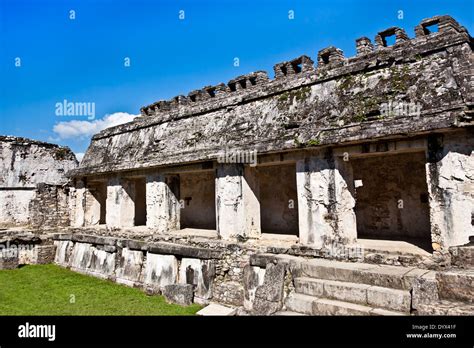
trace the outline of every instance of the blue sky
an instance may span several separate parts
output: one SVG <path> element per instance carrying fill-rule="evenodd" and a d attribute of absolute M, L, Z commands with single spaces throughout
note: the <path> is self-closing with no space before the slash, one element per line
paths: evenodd
<path fill-rule="evenodd" d="M 124 122 L 139 112 L 139 108 L 160 99 L 166 99 L 205 86 L 227 81 L 236 76 L 258 70 L 266 70 L 273 78 L 272 65 L 305 54 L 316 60 L 318 50 L 331 45 L 341 48 L 347 57 L 355 55 L 355 39 L 364 35 L 373 39 L 377 32 L 392 26 L 404 27 L 410 37 L 414 37 L 413 27 L 422 19 L 439 14 L 449 14 L 474 34 L 473 0 L 334 0 L 328 1 L 304 0 L 96 0 L 0 0 L 0 134 L 21 136 L 68 145 L 77 153 L 85 152 L 90 140 L 90 134 L 114 122 Z M 95 120 L 88 120 L 86 116 L 56 116 L 56 103 L 65 101 L 95 103 Z M 294 19 L 288 19 L 289 11 L 294 11 Z M 234 66 L 235 57 L 239 58 L 240 66 Z M 128 68 L 124 64 L 127 57 L 131 60 Z M 403 19 L 399 19 L 399 11 L 403 11 Z M 73 10 L 76 19 L 70 19 Z"/>

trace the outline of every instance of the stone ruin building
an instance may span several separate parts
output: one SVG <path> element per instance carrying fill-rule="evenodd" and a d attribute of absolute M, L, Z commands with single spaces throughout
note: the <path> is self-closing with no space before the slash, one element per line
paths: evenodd
<path fill-rule="evenodd" d="M 48 163 L 47 168 L 68 169 L 67 214 L 52 228 L 42 227 L 22 229 L 40 240 L 38 246 L 52 251 L 55 262 L 73 270 L 141 288 L 149 294 L 163 293 L 169 301 L 225 305 L 210 307 L 228 314 L 398 315 L 421 314 L 474 314 L 474 203 L 473 40 L 465 28 L 448 15 L 424 19 L 415 28 L 415 38 L 409 38 L 403 28 L 393 27 L 379 32 L 373 41 L 365 36 L 356 40 L 357 55 L 347 59 L 339 48 L 329 47 L 318 51 L 316 64 L 308 55 L 274 65 L 274 79 L 260 71 L 143 107 L 140 116 L 131 122 L 104 130 L 94 136 L 84 158 L 76 169 L 73 161 Z M 17 185 L 21 171 L 3 164 L 2 175 L 8 172 L 6 188 Z M 2 204 L 2 219 L 13 213 L 8 201 Z M 10 150 L 7 146 L 2 159 L 5 164 Z M 392 46 L 387 43 L 392 36 L 396 39 Z M 36 220 L 33 209 L 29 220 Z M 13 239 L 8 229 L 3 233 Z"/>
<path fill-rule="evenodd" d="M 33 140 L 18 137 L 0 136 L 0 228 L 28 225 L 39 227 L 52 226 L 66 226 L 70 224 L 69 216 L 68 195 L 69 188 L 68 179 L 64 176 L 67 172 L 77 167 L 78 163 L 75 156 L 69 148 Z"/>

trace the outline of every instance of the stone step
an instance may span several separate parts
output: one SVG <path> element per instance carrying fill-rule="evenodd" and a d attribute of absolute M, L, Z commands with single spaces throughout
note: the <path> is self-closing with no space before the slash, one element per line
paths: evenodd
<path fill-rule="evenodd" d="M 468 245 L 466 246 L 454 247 L 452 251 L 452 263 L 457 266 L 464 268 L 474 268 L 474 245 Z"/>
<path fill-rule="evenodd" d="M 273 314 L 275 316 L 305 316 L 305 314 L 291 311 L 280 311 Z"/>
<path fill-rule="evenodd" d="M 442 299 L 474 303 L 474 269 L 464 269 L 462 270 L 454 270 L 437 272 L 436 276 L 440 297 Z"/>
<path fill-rule="evenodd" d="M 238 309 L 229 307 L 214 303 L 212 303 L 207 306 L 196 313 L 196 315 L 203 316 L 235 316 L 237 312 L 237 310 Z"/>
<path fill-rule="evenodd" d="M 474 316 L 474 304 L 469 304 L 464 302 L 456 301 L 442 300 L 438 300 L 440 301 L 435 301 L 428 304 L 420 304 L 417 306 L 416 315 L 435 315 L 439 316 L 452 315 L 458 315 Z"/>
<path fill-rule="evenodd" d="M 305 277 L 295 278 L 295 292 L 303 294 L 323 298 L 338 300 L 381 308 L 396 311 L 409 313 L 411 304 L 411 295 L 409 291 L 405 290 L 392 289 L 370 285 L 323 279 L 317 279 Z"/>
<path fill-rule="evenodd" d="M 428 272 L 427 270 L 410 267 L 371 264 L 363 263 L 355 263 L 321 259 L 312 259 L 301 263 L 300 266 L 302 276 L 321 279 L 341 281 L 378 286 L 388 288 L 407 290 L 411 290 L 414 279 Z"/>
<path fill-rule="evenodd" d="M 353 303 L 323 298 L 319 298 L 302 294 L 294 293 L 289 295 L 286 301 L 286 306 L 287 310 L 313 315 L 357 315 L 361 316 L 376 315 L 407 315 L 404 313 L 377 308 Z"/>
<path fill-rule="evenodd" d="M 286 308 L 287 311 L 298 312 L 298 313 L 309 314 L 309 315 L 313 314 L 313 302 L 317 300 L 315 297 L 303 294 L 293 293 L 288 296 L 285 302 Z"/>

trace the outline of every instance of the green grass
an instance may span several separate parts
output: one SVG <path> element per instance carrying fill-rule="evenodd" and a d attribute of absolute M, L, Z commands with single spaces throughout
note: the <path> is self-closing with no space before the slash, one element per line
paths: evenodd
<path fill-rule="evenodd" d="M 17 269 L 0 271 L 0 315 L 194 315 L 201 307 L 195 304 L 185 307 L 167 303 L 162 296 L 148 296 L 139 289 L 131 288 L 108 281 L 76 273 L 55 265 L 30 265 Z"/>

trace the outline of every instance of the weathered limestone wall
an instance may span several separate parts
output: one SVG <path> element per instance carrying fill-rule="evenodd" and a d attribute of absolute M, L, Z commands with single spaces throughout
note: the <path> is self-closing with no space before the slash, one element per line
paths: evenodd
<path fill-rule="evenodd" d="M 426 170 L 430 202 L 431 235 L 434 250 L 469 243 L 469 237 L 474 235 L 474 154 L 474 143 L 473 130 L 469 129 L 464 132 L 447 133 L 442 136 L 433 136 L 429 139 L 428 150 L 428 162 L 426 166 Z"/>
<path fill-rule="evenodd" d="M 29 223 L 32 227 L 66 227 L 70 225 L 69 192 L 69 187 L 54 185 L 38 184 L 35 197 L 30 201 L 29 208 L 29 214 L 30 218 Z"/>
<path fill-rule="evenodd" d="M 66 172 L 77 167 L 77 161 L 74 155 L 68 148 L 23 138 L 16 137 L 0 136 L 0 226 L 5 227 L 19 225 L 58 224 L 67 224 L 68 210 L 63 208 L 66 203 L 66 194 L 62 186 L 66 184 L 68 180 L 65 176 Z M 44 216 L 44 211 L 48 206 L 49 216 Z M 64 220 L 60 217 L 65 213 Z"/>
<path fill-rule="evenodd" d="M 30 203 L 36 196 L 35 190 L 19 190 L 10 189 L 6 190 L 0 190 L 0 225 L 3 226 L 26 225 L 30 222 L 30 213 L 29 209 Z"/>
<path fill-rule="evenodd" d="M 75 271 L 111 280 L 124 285 L 142 288 L 149 293 L 163 293 L 167 285 L 190 284 L 194 286 L 194 302 L 207 302 L 212 296 L 213 283 L 215 278 L 217 261 L 220 257 L 217 251 L 190 247 L 181 247 L 167 243 L 153 243 L 147 244 L 140 242 L 90 236 L 82 236 L 79 240 L 74 241 L 67 237 L 55 241 L 56 249 L 55 263 L 70 268 Z"/>
<path fill-rule="evenodd" d="M 67 183 L 66 172 L 77 167 L 77 161 L 74 155 L 68 148 L 24 138 L 16 137 L 0 136 L 0 174 L 0 187 L 18 188 L 35 187 L 36 184 L 43 183 L 53 185 L 61 185 Z"/>
<path fill-rule="evenodd" d="M 180 227 L 185 228 L 216 229 L 216 217 L 215 194 L 215 175 L 213 171 L 201 172 L 183 173 L 179 175 L 180 183 L 180 194 L 181 208 L 180 212 L 181 220 Z"/>

